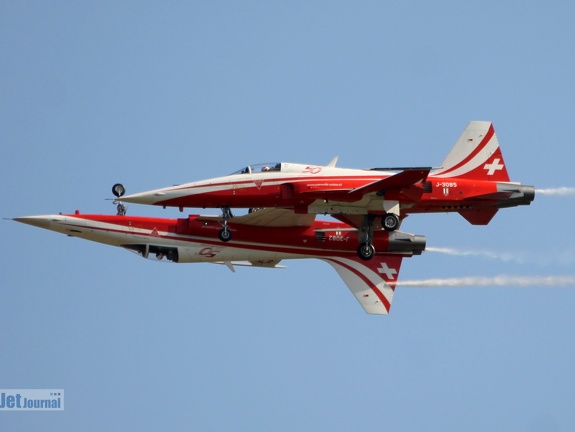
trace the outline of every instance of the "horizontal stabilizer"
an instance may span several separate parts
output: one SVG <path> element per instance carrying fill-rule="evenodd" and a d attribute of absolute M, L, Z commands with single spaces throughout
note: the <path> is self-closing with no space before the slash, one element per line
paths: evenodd
<path fill-rule="evenodd" d="M 495 208 L 493 209 L 469 210 L 465 210 L 459 211 L 460 215 L 464 217 L 467 221 L 474 225 L 487 225 L 495 215 L 499 209 Z"/>

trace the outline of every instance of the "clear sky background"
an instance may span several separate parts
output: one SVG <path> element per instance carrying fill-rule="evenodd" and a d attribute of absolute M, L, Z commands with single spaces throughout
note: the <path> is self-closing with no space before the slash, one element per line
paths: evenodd
<path fill-rule="evenodd" d="M 573 122 L 575 111 L 575 7 L 572 1 L 410 1 L 86 2 L 68 1 L 0 1 L 0 217 L 67 212 L 114 213 L 110 186 L 121 181 L 131 193 L 230 173 L 250 163 L 277 161 L 325 164 L 338 154 L 340 167 L 353 167 L 439 165 L 470 120 L 493 120 L 511 179 L 540 188 L 575 187 Z M 285 261 L 286 270 L 239 268 L 235 274 L 216 264 L 155 264 L 122 250 L 7 221 L 0 221 L 0 387 L 5 388 L 64 388 L 65 412 L 0 413 L 0 430 L 87 431 L 118 430 L 233 431 L 355 430 L 426 431 L 573 431 L 575 426 L 575 287 L 550 285 L 449 288 L 398 288 L 389 316 L 367 316 L 331 267 L 317 260 Z M 502 210 L 487 227 L 473 227 L 457 214 L 411 215 L 401 229 L 428 237 L 428 246 L 468 252 L 462 256 L 432 252 L 404 261 L 400 280 L 509 275 L 527 277 L 575 275 L 574 218 L 575 196 L 537 196 L 532 206 Z M 178 210 L 129 205 L 128 214 L 180 217 Z"/>

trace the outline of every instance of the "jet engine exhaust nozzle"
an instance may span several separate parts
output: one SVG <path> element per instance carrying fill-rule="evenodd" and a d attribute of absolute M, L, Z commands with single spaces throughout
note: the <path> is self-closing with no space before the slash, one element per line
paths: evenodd
<path fill-rule="evenodd" d="M 417 235 L 396 231 L 389 234 L 389 252 L 404 253 L 410 253 L 414 255 L 421 255 L 426 246 L 426 237 L 421 235 Z"/>

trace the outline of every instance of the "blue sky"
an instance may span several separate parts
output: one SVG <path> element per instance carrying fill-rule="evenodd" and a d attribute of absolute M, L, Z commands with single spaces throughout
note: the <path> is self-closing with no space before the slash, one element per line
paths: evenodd
<path fill-rule="evenodd" d="M 0 171 L 2 218 L 62 212 L 113 213 L 109 190 L 115 182 L 125 183 L 129 193 L 231 173 L 246 164 L 278 160 L 318 164 L 327 163 L 337 154 L 342 167 L 439 165 L 469 120 L 493 120 L 511 178 L 541 188 L 574 187 L 572 129 L 575 106 L 573 42 L 575 8 L 570 1 L 529 2 L 271 2 L 5 2 L 0 3 Z M 569 431 L 575 426 L 574 287 L 517 285 L 456 288 L 398 288 L 390 316 L 366 316 L 332 268 L 319 261 L 286 261 L 287 270 L 239 269 L 235 274 L 221 266 L 155 264 L 117 249 L 2 220 L 1 226 L 1 388 L 64 388 L 66 411 L 46 413 L 0 413 L 1 430 L 221 430 L 380 430 L 475 431 L 494 430 Z M 475 227 L 456 214 L 409 216 L 401 229 L 428 237 L 428 246 L 476 253 L 460 256 L 429 252 L 404 262 L 400 280 L 508 275 L 526 277 L 574 275 L 573 215 L 575 196 L 538 196 L 531 206 L 501 211 L 488 227 Z M 129 214 L 178 217 L 180 212 L 130 205 Z"/>

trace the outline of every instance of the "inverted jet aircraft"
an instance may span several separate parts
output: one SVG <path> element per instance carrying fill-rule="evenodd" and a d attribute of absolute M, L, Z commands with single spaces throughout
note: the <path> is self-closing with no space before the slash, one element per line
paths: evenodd
<path fill-rule="evenodd" d="M 400 221 L 411 213 L 457 212 L 471 223 L 477 225 L 487 225 L 500 208 L 531 204 L 535 194 L 534 187 L 511 182 L 493 126 L 490 122 L 472 121 L 466 128 L 439 168 L 428 167 L 351 169 L 336 167 L 337 157 L 326 166 L 289 163 L 272 163 L 247 166 L 230 175 L 120 197 L 124 202 L 177 207 L 222 208 L 225 223 L 219 233 L 221 241 L 232 240 L 226 223 L 231 217 L 230 208 L 279 208 L 290 209 L 297 214 L 328 214 L 359 229 L 362 244 L 371 245 L 374 231 L 383 229 L 393 231 L 399 228 Z M 115 188 L 116 195 L 120 196 L 125 190 L 119 183 Z M 369 247 L 365 251 L 369 256 Z"/>
<path fill-rule="evenodd" d="M 421 254 L 425 247 L 425 237 L 406 233 L 378 231 L 372 240 L 376 250 L 370 260 L 359 259 L 354 248 L 358 241 L 358 231 L 342 222 L 315 220 L 315 215 L 298 215 L 289 210 L 275 209 L 265 209 L 234 218 L 229 224 L 228 229 L 235 234 L 235 242 L 227 243 L 218 239 L 216 234 L 221 227 L 222 217 L 192 215 L 186 218 L 173 219 L 112 215 L 66 214 L 19 217 L 15 221 L 58 232 L 66 235 L 124 248 L 145 258 L 178 263 L 194 263 L 203 262 L 224 264 L 233 270 L 235 265 L 276 268 L 281 260 L 308 258 L 316 258 L 325 261 L 335 269 L 364 309 L 369 314 L 389 314 L 401 263 L 403 258 Z"/>

